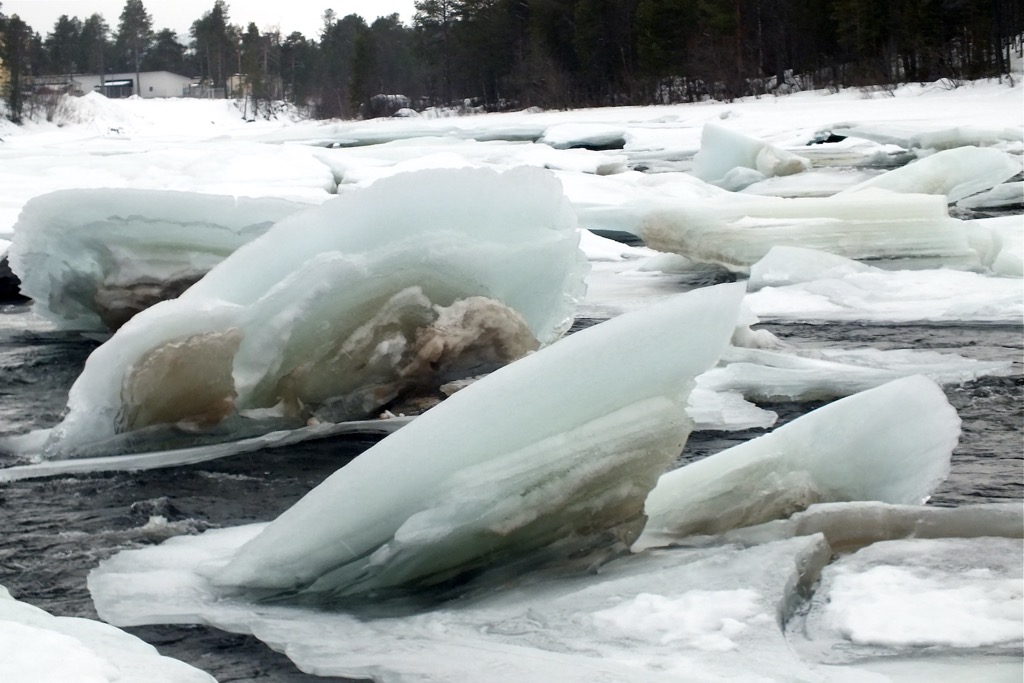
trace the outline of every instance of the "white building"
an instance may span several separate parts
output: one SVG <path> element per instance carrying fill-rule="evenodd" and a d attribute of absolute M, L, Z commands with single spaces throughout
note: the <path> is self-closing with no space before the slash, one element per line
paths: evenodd
<path fill-rule="evenodd" d="M 138 93 L 142 98 L 156 98 L 179 97 L 186 95 L 192 82 L 192 78 L 166 71 L 152 71 L 139 73 L 140 86 Z M 135 93 L 136 72 L 108 74 L 103 78 L 103 85 L 101 89 L 101 76 L 97 74 L 74 75 L 74 80 L 81 85 L 82 93 L 96 91 L 113 98 L 128 97 Z"/>

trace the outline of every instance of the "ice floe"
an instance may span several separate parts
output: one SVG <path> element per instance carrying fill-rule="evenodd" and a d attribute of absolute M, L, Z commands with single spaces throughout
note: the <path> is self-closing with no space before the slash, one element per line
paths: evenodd
<path fill-rule="evenodd" d="M 898 380 L 824 406 L 762 436 L 663 475 L 644 503 L 648 520 L 637 546 L 663 545 L 666 538 L 713 534 L 785 517 L 812 504 L 826 501 L 863 500 L 913 504 L 923 503 L 948 474 L 951 454 L 959 439 L 959 419 L 940 388 L 921 376 Z"/>
<path fill-rule="evenodd" d="M 57 617 L 29 604 L 14 599 L 4 586 L 0 586 L 0 677 L 10 683 L 133 683 L 143 680 L 154 683 L 217 683 L 213 677 L 200 670 L 172 658 L 161 656 L 153 646 L 115 627 L 98 621 L 81 618 Z"/>
<path fill-rule="evenodd" d="M 486 170 L 465 169 L 401 175 L 280 221 L 272 229 L 225 260 L 179 298 L 156 305 L 138 315 L 93 353 L 69 394 L 69 413 L 50 437 L 48 456 L 91 455 L 135 449 L 110 440 L 145 429 L 181 428 L 190 433 L 209 430 L 229 419 L 236 435 L 263 419 L 304 422 L 309 411 L 330 422 L 364 418 L 405 391 L 425 388 L 500 365 L 558 338 L 570 325 L 585 269 L 572 212 L 549 172 L 524 168 L 501 174 Z"/>

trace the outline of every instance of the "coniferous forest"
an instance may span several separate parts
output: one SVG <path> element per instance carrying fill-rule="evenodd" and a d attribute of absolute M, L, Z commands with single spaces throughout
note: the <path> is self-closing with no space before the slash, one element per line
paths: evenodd
<path fill-rule="evenodd" d="M 490 110 L 663 103 L 732 98 L 801 89 L 879 86 L 946 79 L 952 88 L 964 80 L 1008 74 L 1011 57 L 1020 54 L 1024 7 L 1019 0 L 418 0 L 412 25 L 403 24 L 395 14 L 368 22 L 358 15 L 339 16 L 327 9 L 318 35 L 261 31 L 255 24 L 235 24 L 227 1 L 218 0 L 192 23 L 188 37 L 154 26 L 142 0 L 129 0 L 113 24 L 97 13 L 84 18 L 63 16 L 51 27 L 32 27 L 0 10 L 0 47 L 8 114 L 20 112 L 28 83 L 35 75 L 166 70 L 200 78 L 210 94 L 227 96 L 232 75 L 241 74 L 254 104 L 286 99 L 319 118 L 369 116 L 387 113 L 385 95 L 404 94 L 413 107 L 472 106 Z"/>

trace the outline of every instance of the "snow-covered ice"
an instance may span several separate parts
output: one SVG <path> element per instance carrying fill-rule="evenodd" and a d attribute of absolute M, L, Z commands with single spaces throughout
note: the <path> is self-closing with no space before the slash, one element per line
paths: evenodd
<path fill-rule="evenodd" d="M 14 599 L 4 586 L 0 586 L 0 678 L 9 683 L 134 683 L 143 680 L 154 683 L 217 683 L 212 676 L 182 662 L 159 654 L 155 648 L 138 638 L 105 623 L 82 618 L 56 617 L 36 607 Z"/>
<path fill-rule="evenodd" d="M 843 193 L 855 193 L 871 188 L 907 193 L 937 194 L 946 196 L 948 203 L 954 203 L 981 192 L 987 191 L 1020 173 L 1022 169 L 1021 160 L 994 148 L 958 147 L 953 149 L 941 151 L 843 190 Z"/>
<path fill-rule="evenodd" d="M 1001 277 L 950 269 L 888 270 L 812 250 L 797 248 L 775 248 L 751 268 L 751 288 L 756 290 L 747 297 L 746 303 L 755 314 L 763 319 L 913 321 L 980 321 L 1014 323 L 1024 320 L 1024 295 L 1019 278 Z M 1010 232 L 1006 242 L 1005 254 L 994 268 L 1012 275 L 1016 261 L 1012 242 L 1014 233 Z M 993 233 L 985 228 L 981 238 L 994 243 Z M 972 235 L 976 235 L 979 227 L 972 227 Z M 999 246 L 997 254 L 1005 249 Z"/>

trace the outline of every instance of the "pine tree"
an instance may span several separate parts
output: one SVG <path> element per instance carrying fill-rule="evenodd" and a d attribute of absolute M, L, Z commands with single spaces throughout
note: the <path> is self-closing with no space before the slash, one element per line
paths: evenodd
<path fill-rule="evenodd" d="M 140 71 L 142 57 L 153 41 L 152 20 L 141 0 L 127 0 L 120 17 L 117 40 L 119 46 L 129 54 L 135 73 L 135 95 L 141 95 Z"/>

